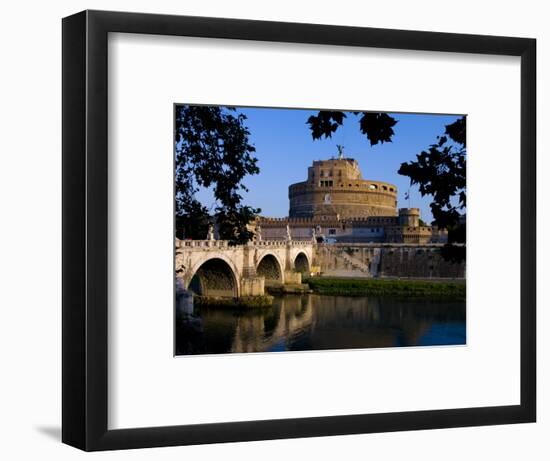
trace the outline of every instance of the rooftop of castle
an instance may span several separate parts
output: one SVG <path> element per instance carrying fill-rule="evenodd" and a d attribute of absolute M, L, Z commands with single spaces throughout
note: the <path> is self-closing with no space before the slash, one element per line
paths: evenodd
<path fill-rule="evenodd" d="M 333 162 L 345 162 L 354 164 L 358 164 L 357 160 L 356 160 L 352 158 L 338 158 L 332 157 L 328 159 L 313 160 L 314 165 L 315 164 Z"/>

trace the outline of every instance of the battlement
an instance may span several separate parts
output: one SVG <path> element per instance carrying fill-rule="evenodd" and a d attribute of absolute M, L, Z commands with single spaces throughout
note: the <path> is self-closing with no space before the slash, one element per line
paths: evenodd
<path fill-rule="evenodd" d="M 312 180 L 295 183 L 289 186 L 289 195 L 301 194 L 317 190 L 341 192 L 351 191 L 359 193 L 379 194 L 388 195 L 394 197 L 398 195 L 398 190 L 396 186 L 389 183 L 379 181 L 360 179 L 351 179 L 330 178 L 320 179 L 318 181 Z"/>
<path fill-rule="evenodd" d="M 328 216 L 320 215 L 322 216 L 310 217 L 285 217 L 281 218 L 269 217 L 261 217 L 257 218 L 258 223 L 263 226 L 266 225 L 285 225 L 287 224 L 291 226 L 305 225 L 314 226 L 320 222 L 327 223 L 331 222 L 334 223 L 339 223 L 343 221 L 337 216 Z"/>
<path fill-rule="evenodd" d="M 262 225 L 284 225 L 297 226 L 304 225 L 314 226 L 320 224 L 327 224 L 331 223 L 335 225 L 348 224 L 354 227 L 366 227 L 373 226 L 380 227 L 397 226 L 401 225 L 401 230 L 403 227 L 412 228 L 432 229 L 430 226 L 418 226 L 420 211 L 418 208 L 401 208 L 399 211 L 399 216 L 391 215 L 346 217 L 342 217 L 333 214 L 304 217 L 260 217 L 256 220 Z M 412 217 L 412 225 L 407 220 Z M 407 219 L 402 225 L 403 218 Z"/>
<path fill-rule="evenodd" d="M 391 226 L 386 229 L 386 232 L 393 233 L 415 233 L 428 234 L 432 234 L 433 230 L 432 226 L 419 226 L 415 227 L 409 226 Z"/>
<path fill-rule="evenodd" d="M 351 218 L 347 221 L 353 226 L 359 227 L 362 226 L 382 226 L 382 227 L 390 225 L 396 225 L 398 217 L 392 216 L 368 216 L 366 217 L 359 217 Z"/>

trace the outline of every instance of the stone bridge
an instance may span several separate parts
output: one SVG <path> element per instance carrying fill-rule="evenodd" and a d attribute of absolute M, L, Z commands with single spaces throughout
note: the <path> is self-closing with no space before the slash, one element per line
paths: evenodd
<path fill-rule="evenodd" d="M 315 255 L 315 244 L 310 241 L 279 240 L 250 242 L 244 245 L 230 246 L 227 241 L 217 240 L 175 240 L 175 270 L 178 290 L 191 290 L 196 293 L 207 296 L 224 296 L 235 297 L 264 295 L 265 284 L 290 284 L 301 283 L 301 274 L 310 272 Z"/>

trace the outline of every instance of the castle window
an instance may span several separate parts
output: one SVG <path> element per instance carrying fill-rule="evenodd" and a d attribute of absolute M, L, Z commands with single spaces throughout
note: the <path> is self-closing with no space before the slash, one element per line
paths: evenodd
<path fill-rule="evenodd" d="M 389 192 L 394 192 L 394 189 L 392 188 L 388 189 L 391 191 Z"/>
<path fill-rule="evenodd" d="M 387 191 L 387 186 L 382 186 L 383 190 L 386 191 Z"/>
<path fill-rule="evenodd" d="M 377 186 L 373 184 L 370 184 L 369 187 L 369 189 L 374 190 L 378 189 L 377 188 Z"/>

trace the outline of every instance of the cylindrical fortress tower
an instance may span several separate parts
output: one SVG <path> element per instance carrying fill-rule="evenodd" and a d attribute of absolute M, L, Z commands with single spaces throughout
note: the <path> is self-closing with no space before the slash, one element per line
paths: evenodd
<path fill-rule="evenodd" d="M 399 222 L 400 226 L 415 227 L 419 227 L 420 213 L 420 208 L 399 208 Z"/>
<path fill-rule="evenodd" d="M 312 166 L 308 168 L 308 177 L 306 181 L 293 184 L 289 186 L 289 198 L 290 202 L 289 217 L 313 217 L 321 215 L 338 215 L 342 218 L 377 216 L 397 216 L 397 189 L 395 185 L 383 182 L 363 179 L 357 161 L 348 157 L 328 160 L 314 161 Z"/>

